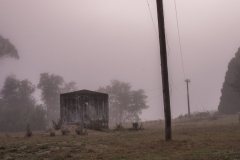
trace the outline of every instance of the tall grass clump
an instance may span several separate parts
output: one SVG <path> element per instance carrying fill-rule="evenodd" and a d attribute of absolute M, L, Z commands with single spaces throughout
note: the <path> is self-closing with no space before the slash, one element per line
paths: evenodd
<path fill-rule="evenodd" d="M 32 135 L 32 131 L 31 131 L 29 123 L 27 125 L 26 133 L 26 137 L 31 137 Z"/>
<path fill-rule="evenodd" d="M 55 131 L 53 130 L 50 131 L 50 136 L 53 137 L 55 136 Z"/>
<path fill-rule="evenodd" d="M 62 135 L 66 135 L 70 133 L 70 132 L 67 128 L 63 128 L 62 126 L 61 131 Z"/>
<path fill-rule="evenodd" d="M 214 115 L 212 116 L 210 116 L 209 119 L 211 121 L 219 119 L 218 118 L 218 116 Z"/>
<path fill-rule="evenodd" d="M 125 130 L 125 129 L 122 124 L 123 123 L 116 123 L 115 130 L 117 131 L 121 131 Z"/>
<path fill-rule="evenodd" d="M 52 119 L 53 127 L 55 130 L 60 130 L 62 125 L 62 120 L 60 118 L 57 123 L 53 120 Z"/>
<path fill-rule="evenodd" d="M 78 135 L 88 135 L 87 129 L 85 129 L 81 126 L 83 125 L 77 124 L 77 126 L 75 130 Z"/>
<path fill-rule="evenodd" d="M 131 130 L 135 130 L 136 131 L 145 129 L 143 127 L 143 125 L 141 122 L 140 126 L 138 122 L 133 122 L 132 124 L 132 128 L 129 129 Z"/>
<path fill-rule="evenodd" d="M 240 124 L 240 113 L 238 113 L 238 120 Z"/>
<path fill-rule="evenodd" d="M 99 120 L 94 120 L 90 122 L 89 128 L 93 130 L 99 131 L 103 131 L 104 128 L 103 121 Z"/>

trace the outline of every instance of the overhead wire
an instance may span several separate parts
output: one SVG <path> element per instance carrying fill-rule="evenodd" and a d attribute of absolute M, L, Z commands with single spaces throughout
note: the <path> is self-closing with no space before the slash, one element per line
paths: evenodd
<path fill-rule="evenodd" d="M 195 96 L 193 96 L 194 103 L 197 110 L 199 112 L 197 105 Z"/>
<path fill-rule="evenodd" d="M 182 63 L 182 67 L 184 79 L 185 79 L 186 75 L 185 77 L 185 71 L 184 67 L 183 58 L 182 48 L 180 34 L 179 27 L 178 16 L 177 9 L 176 0 L 174 0 L 175 4 L 175 9 L 176 17 L 178 32 L 178 38 L 180 47 L 181 59 Z"/>
<path fill-rule="evenodd" d="M 157 90 L 161 89 L 163 87 L 158 87 L 156 88 L 151 89 L 144 91 L 147 92 Z"/>
<path fill-rule="evenodd" d="M 148 98 L 148 101 L 150 99 L 159 98 L 160 95 L 159 95 L 152 97 Z"/>
<path fill-rule="evenodd" d="M 154 22 L 153 18 L 150 7 L 148 0 L 146 0 L 150 14 L 153 26 L 154 26 L 154 28 L 156 35 L 157 39 L 159 39 L 157 30 L 155 25 Z"/>
<path fill-rule="evenodd" d="M 148 0 L 146 0 L 150 14 L 153 26 L 154 26 L 154 29 L 158 40 L 159 40 L 158 33 L 156 29 L 156 28 L 153 18 L 152 14 Z M 167 33 L 166 34 L 166 39 L 168 52 L 167 53 L 169 57 L 171 51 L 169 46 Z M 174 84 L 174 81 L 173 81 L 170 73 L 169 71 L 169 76 L 172 81 L 173 84 L 176 90 L 179 92 L 177 88 Z M 170 83 L 169 82 L 170 93 L 170 97 L 171 95 L 173 91 L 172 92 L 172 87 Z"/>
<path fill-rule="evenodd" d="M 185 75 L 185 71 L 184 67 L 183 58 L 182 48 L 180 35 L 178 17 L 176 2 L 176 0 L 174 0 L 175 4 L 175 9 L 176 17 L 178 32 L 178 38 L 180 47 L 181 59 L 182 63 L 182 67 L 184 78 L 184 80 L 186 76 Z M 148 7 L 151 18 L 152 23 L 156 34 L 157 39 L 159 39 L 158 34 L 153 18 L 150 6 L 148 0 L 146 0 Z M 170 49 L 167 36 L 167 32 L 166 35 L 166 39 L 168 51 L 167 53 L 169 56 L 170 52 Z"/>
<path fill-rule="evenodd" d="M 179 25 L 177 8 L 176 0 L 174 0 L 175 8 L 176 17 L 178 32 L 178 38 L 180 47 L 181 59 L 182 63 L 182 67 L 184 79 L 186 79 L 185 76 L 186 78 L 184 64 L 183 59 L 183 55 L 182 48 L 181 39 Z M 198 97 L 194 89 L 192 87 L 193 93 L 194 91 L 195 96 L 201 105 L 204 111 L 206 111 L 204 107 Z"/>
<path fill-rule="evenodd" d="M 181 40 L 179 25 L 178 15 L 177 8 L 176 0 L 174 0 L 175 8 L 176 17 L 178 33 L 178 39 L 180 47 L 181 59 L 182 64 L 182 68 L 184 80 L 186 79 L 185 69 L 184 65 L 183 56 Z M 148 0 L 146 0 L 148 7 L 151 18 L 152 23 L 154 28 L 157 39 L 159 40 L 158 32 L 157 31 L 153 18 L 152 14 Z M 167 33 L 166 32 L 166 37 L 167 47 L 168 51 L 167 54 L 170 55 L 170 50 L 171 52 L 169 45 Z M 173 80 L 171 75 L 169 71 L 169 77 L 172 82 L 172 85 L 174 85 L 174 87 L 179 93 L 179 91 L 176 86 L 176 85 Z M 196 97 L 199 102 L 204 110 L 205 110 L 205 109 L 195 92 L 194 88 L 193 90 L 195 95 L 194 97 Z M 158 87 L 150 90 L 147 90 L 146 92 L 155 90 L 160 89 L 163 87 Z M 171 95 L 172 92 L 172 88 L 170 82 L 169 85 L 171 94 L 170 92 Z M 196 104 L 196 99 L 194 98 L 195 105 L 197 110 L 198 110 L 198 108 Z M 158 96 L 154 97 L 151 97 L 150 99 L 158 97 Z"/>
<path fill-rule="evenodd" d="M 168 51 L 167 53 L 169 57 L 170 56 L 170 52 L 171 52 L 168 41 L 168 40 L 167 36 L 168 38 L 167 34 L 166 32 L 166 39 Z"/>
<path fill-rule="evenodd" d="M 179 91 L 174 83 L 174 82 L 170 73 L 169 74 L 170 80 L 171 80 L 173 85 L 175 89 L 179 92 Z"/>
<path fill-rule="evenodd" d="M 159 36 L 157 31 L 156 26 L 154 22 L 151 10 L 148 0 L 146 0 L 148 7 L 152 22 L 156 35 L 157 40 L 159 40 Z M 170 47 L 169 46 L 167 33 L 166 32 L 166 37 L 167 47 L 168 51 L 167 54 L 170 55 Z"/>
<path fill-rule="evenodd" d="M 183 59 L 183 55 L 182 48 L 180 32 L 179 25 L 178 16 L 176 0 L 174 0 L 175 6 L 176 19 L 177 23 L 178 35 L 178 39 L 180 47 L 181 58 L 182 66 L 182 67 L 183 74 L 184 80 L 186 76 L 185 71 Z M 153 18 L 152 14 L 148 0 L 146 0 L 148 7 L 151 19 L 155 32 L 157 39 L 159 39 L 158 34 Z M 171 51 L 170 49 L 168 40 L 167 36 L 168 37 L 166 33 L 166 37 L 167 47 L 168 51 L 167 53 L 169 56 Z M 173 80 L 171 75 L 169 71 L 169 77 L 172 82 L 172 84 L 177 91 L 179 92 L 179 90 L 177 89 L 176 85 Z M 151 89 L 146 91 L 146 92 L 160 89 L 163 87 L 156 87 L 158 88 Z M 172 94 L 172 88 L 170 82 L 169 84 L 170 90 L 170 94 Z M 196 104 L 196 99 L 194 99 L 195 104 L 197 111 L 198 109 L 198 108 Z M 204 109 L 205 111 L 205 109 L 202 104 L 201 105 Z M 199 99 L 197 100 L 201 103 Z M 193 90 L 195 94 L 196 95 L 195 91 Z M 154 98 L 156 97 L 153 97 L 150 99 Z M 197 95 L 196 97 L 198 98 Z"/>
<path fill-rule="evenodd" d="M 197 98 L 197 99 L 201 105 L 204 111 L 206 111 L 205 108 L 199 99 L 193 87 L 192 88 L 192 89 L 194 93 Z"/>
<path fill-rule="evenodd" d="M 162 87 L 160 86 L 158 87 L 152 88 L 145 91 L 146 92 L 157 90 L 162 89 Z M 171 83 L 171 85 L 175 85 L 176 86 L 182 84 L 180 85 L 184 85 L 186 83 L 184 82 L 180 81 L 182 82 L 179 81 L 178 83 Z"/>
<path fill-rule="evenodd" d="M 158 41 L 159 40 L 159 36 L 154 22 L 151 10 L 148 0 L 146 0 L 148 7 L 152 22 L 156 35 Z M 166 35 L 166 39 L 168 51 L 167 53 L 169 56 L 170 52 L 170 49 L 168 41 L 167 34 Z M 170 92 L 170 96 L 172 92 L 172 88 L 170 83 L 169 82 Z M 171 77 L 170 73 L 169 74 Z M 173 80 L 172 81 L 173 83 Z M 175 87 L 176 89 L 176 86 Z"/>

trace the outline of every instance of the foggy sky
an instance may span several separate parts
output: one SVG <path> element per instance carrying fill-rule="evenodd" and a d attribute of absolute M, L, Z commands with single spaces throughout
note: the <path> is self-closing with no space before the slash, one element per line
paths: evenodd
<path fill-rule="evenodd" d="M 133 89 L 144 89 L 148 97 L 149 110 L 143 111 L 142 119 L 164 119 L 161 83 L 161 74 L 159 48 L 159 42 L 154 27 L 157 27 L 157 17 L 155 0 L 148 0 L 154 21 L 153 25 L 146 0 L 61 0 L 41 0 L 36 1 L 28 0 L 0 0 L 0 35 L 11 40 L 10 41 L 18 49 L 20 60 L 6 59 L 0 62 L 0 88 L 2 88 L 6 75 L 15 74 L 20 79 L 28 79 L 37 86 L 41 73 L 48 72 L 62 76 L 66 82 L 75 81 L 79 89 L 95 90 L 99 87 L 108 85 L 112 79 L 131 83 Z M 177 4 L 178 17 L 185 73 L 185 78 L 183 73 L 179 41 L 178 37 L 176 16 L 174 0 L 164 0 L 166 31 L 169 47 L 168 56 L 171 90 L 171 103 L 172 117 L 187 113 L 186 84 L 183 79 L 191 79 L 190 88 L 190 94 L 191 112 L 217 109 L 221 94 L 221 90 L 228 64 L 240 46 L 240 22 L 239 18 L 240 12 L 240 0 L 176 0 Z M 40 103 L 40 91 L 36 91 L 36 97 Z"/>

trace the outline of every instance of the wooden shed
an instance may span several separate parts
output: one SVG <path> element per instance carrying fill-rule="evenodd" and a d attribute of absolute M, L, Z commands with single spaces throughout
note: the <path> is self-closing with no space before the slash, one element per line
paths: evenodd
<path fill-rule="evenodd" d="M 77 91 L 66 93 L 60 94 L 60 116 L 63 124 L 68 125 L 78 123 L 82 124 L 84 127 L 89 128 L 92 122 L 100 122 L 105 127 L 103 128 L 108 128 L 109 112 L 108 94 L 86 90 L 79 90 L 81 91 Z"/>

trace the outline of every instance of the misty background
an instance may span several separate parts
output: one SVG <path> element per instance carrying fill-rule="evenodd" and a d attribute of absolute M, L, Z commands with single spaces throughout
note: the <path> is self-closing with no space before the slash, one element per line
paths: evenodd
<path fill-rule="evenodd" d="M 18 1 L 14 0 L 0 0 L 0 33 L 3 37 L 8 38 L 18 51 L 20 59 L 16 60 L 7 58 L 0 62 L 0 88 L 2 88 L 6 75 L 15 74 L 18 79 L 22 80 L 27 78 L 35 85 L 39 84 L 40 73 L 47 72 L 62 76 L 67 81 L 75 81 L 79 89 L 96 90 L 100 87 L 108 85 L 113 78 L 125 82 L 131 83 L 133 89 L 144 89 L 148 98 L 149 109 L 143 111 L 141 116 L 142 120 L 164 119 L 161 83 L 161 75 L 159 45 L 157 33 L 157 16 L 155 0 L 74 0 L 70 1 L 46 0 L 37 1 L 25 0 Z M 239 18 L 240 12 L 240 0 L 204 0 L 198 1 L 186 0 L 182 1 L 176 0 L 184 70 L 183 72 L 174 0 L 164 0 L 165 21 L 168 46 L 168 61 L 170 77 L 171 105 L 172 117 L 187 113 L 187 96 L 185 79 L 190 79 L 190 99 L 191 111 L 217 110 L 221 94 L 221 90 L 228 63 L 234 56 L 240 46 L 240 22 Z M 39 89 L 34 95 L 41 104 Z"/>

